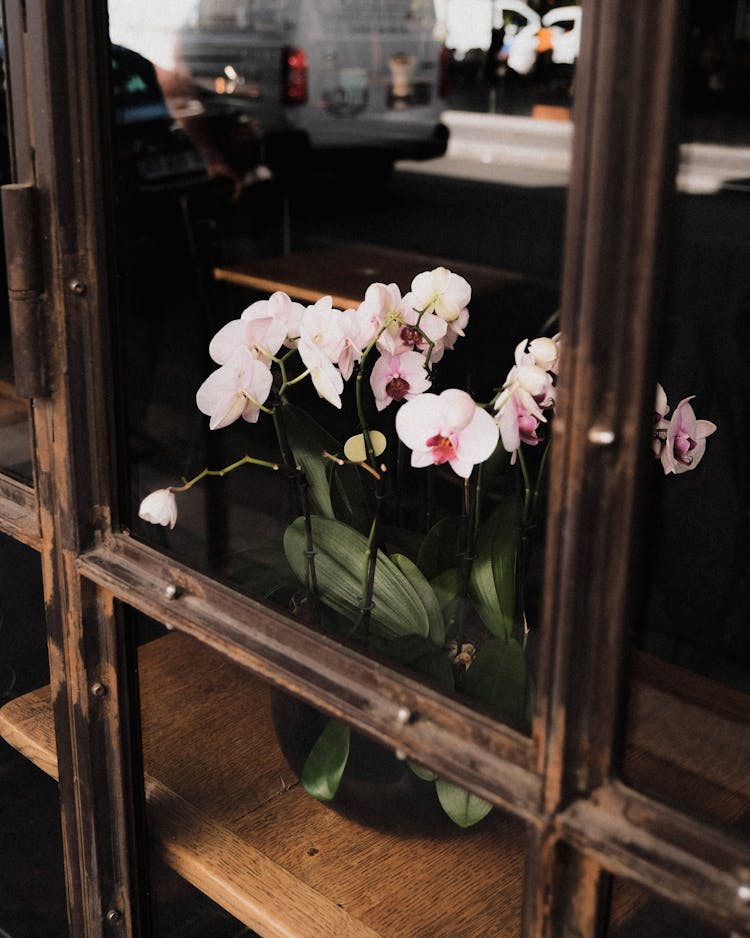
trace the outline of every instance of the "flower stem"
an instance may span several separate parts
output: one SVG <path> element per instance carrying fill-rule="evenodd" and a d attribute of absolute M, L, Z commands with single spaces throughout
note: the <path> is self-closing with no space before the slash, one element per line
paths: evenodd
<path fill-rule="evenodd" d="M 215 470 L 204 468 L 200 473 L 190 480 L 186 482 L 181 486 L 170 486 L 170 489 L 175 492 L 183 492 L 188 490 L 204 478 L 211 476 L 223 476 L 244 465 L 251 464 L 278 471 L 280 467 L 278 464 L 246 455 L 233 463 L 221 469 Z"/>
<path fill-rule="evenodd" d="M 474 500 L 476 496 L 476 487 L 473 491 L 469 479 L 465 478 L 462 496 L 462 509 L 460 519 L 459 549 L 458 554 L 460 562 L 459 569 L 459 603 L 456 623 L 457 627 L 456 632 L 457 652 L 461 653 L 466 620 L 469 604 L 469 589 L 471 574 L 474 558 L 475 522 Z"/>
<path fill-rule="evenodd" d="M 315 554 L 312 527 L 308 483 L 306 475 L 302 469 L 296 463 L 293 452 L 289 443 L 281 411 L 284 405 L 282 404 L 273 408 L 273 420 L 279 446 L 284 461 L 291 471 L 296 484 L 296 491 L 299 509 L 304 518 L 306 537 L 306 546 L 304 554 L 307 566 L 306 573 L 306 586 L 315 603 L 317 602 L 318 588 L 315 564 Z"/>

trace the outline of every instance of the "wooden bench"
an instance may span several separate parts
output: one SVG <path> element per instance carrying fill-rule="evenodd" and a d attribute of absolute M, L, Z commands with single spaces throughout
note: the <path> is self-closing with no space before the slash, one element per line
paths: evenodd
<path fill-rule="evenodd" d="M 475 264 L 361 243 L 343 243 L 335 246 L 277 257 L 251 260 L 242 264 L 215 268 L 214 275 L 216 280 L 266 293 L 281 290 L 296 300 L 312 303 L 324 295 L 331 295 L 335 308 L 355 308 L 363 299 L 366 288 L 373 282 L 397 283 L 404 294 L 408 290 L 414 277 L 420 272 L 444 266 L 466 278 L 472 286 L 474 296 L 486 295 L 503 287 L 524 280 L 523 275 Z"/>

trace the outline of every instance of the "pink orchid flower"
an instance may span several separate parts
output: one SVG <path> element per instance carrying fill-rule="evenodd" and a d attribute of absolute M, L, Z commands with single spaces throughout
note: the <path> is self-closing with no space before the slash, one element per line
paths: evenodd
<path fill-rule="evenodd" d="M 515 464 L 517 457 L 517 452 L 522 442 L 531 445 L 537 445 L 540 439 L 537 433 L 539 424 L 546 421 L 542 411 L 533 398 L 517 389 L 506 401 L 496 419 L 505 452 L 512 453 L 511 464 Z"/>
<path fill-rule="evenodd" d="M 438 395 L 428 393 L 418 396 L 401 407 L 396 416 L 396 432 L 402 442 L 412 450 L 411 466 L 418 467 L 448 463 L 457 475 L 468 479 L 474 466 L 488 459 L 497 446 L 499 431 L 491 415 L 476 405 L 470 395 L 458 389 L 449 389 Z"/>
<path fill-rule="evenodd" d="M 468 306 L 471 298 L 471 287 L 464 278 L 443 267 L 438 267 L 433 270 L 418 274 L 414 279 L 411 286 L 411 303 L 417 310 L 435 314 L 447 322 L 455 322 L 463 309 Z"/>
<path fill-rule="evenodd" d="M 679 474 L 695 469 L 705 454 L 706 438 L 716 431 L 717 427 L 712 421 L 697 419 L 690 402 L 694 396 L 681 400 L 674 411 L 667 430 L 666 439 L 660 455 L 665 474 Z"/>
<path fill-rule="evenodd" d="M 442 359 L 445 347 L 444 339 L 448 330 L 448 323 L 433 313 L 420 315 L 415 309 L 404 308 L 397 322 L 393 323 L 381 336 L 378 341 L 378 348 L 383 352 L 398 354 L 408 351 L 417 351 L 427 356 L 431 365 Z"/>
<path fill-rule="evenodd" d="M 236 350 L 225 364 L 208 376 L 198 390 L 196 397 L 197 406 L 202 413 L 210 416 L 210 429 L 217 429 L 228 425 L 241 417 L 248 422 L 254 423 L 258 421 L 260 407 L 266 400 L 272 387 L 272 375 L 270 369 L 262 362 L 253 356 L 247 348 L 241 347 Z"/>
<path fill-rule="evenodd" d="M 534 405 L 542 409 L 553 407 L 556 399 L 556 389 L 553 382 L 552 374 L 535 365 L 528 363 L 521 363 L 511 368 L 495 405 L 496 410 L 501 413 L 506 404 L 514 395 L 518 395 L 525 409 L 532 410 Z"/>
<path fill-rule="evenodd" d="M 370 380 L 375 399 L 377 410 L 382 410 L 394 401 L 410 400 L 426 391 L 431 384 L 425 368 L 425 359 L 419 352 L 408 351 L 400 354 L 382 354 L 373 367 Z"/>
<path fill-rule="evenodd" d="M 316 346 L 322 354 L 333 364 L 337 361 L 343 349 L 345 342 L 345 337 L 341 319 L 342 315 L 340 310 L 333 308 L 331 296 L 324 296 L 314 304 L 307 307 L 303 315 L 300 328 L 299 345 Z"/>
<path fill-rule="evenodd" d="M 300 357 L 308 370 L 314 386 L 319 396 L 340 409 L 342 404 L 340 395 L 344 387 L 343 377 L 324 350 L 318 345 L 301 338 L 298 345 L 298 350 Z"/>
<path fill-rule="evenodd" d="M 464 337 L 465 333 L 464 331 L 470 318 L 468 309 L 463 308 L 456 319 L 448 323 L 448 328 L 444 340 L 444 345 L 445 349 L 453 349 L 457 338 Z"/>
<path fill-rule="evenodd" d="M 651 446 L 653 452 L 656 458 L 660 458 L 665 445 L 669 422 L 665 418 L 669 411 L 669 407 L 666 393 L 661 385 L 657 383 L 656 396 L 654 405 L 653 428 Z"/>
<path fill-rule="evenodd" d="M 388 326 L 391 321 L 397 322 L 402 314 L 403 302 L 399 287 L 394 283 L 387 284 L 379 283 L 373 283 L 367 288 L 363 302 L 359 305 L 359 310 L 370 325 L 371 330 L 368 342 L 375 338 L 382 329 Z"/>
<path fill-rule="evenodd" d="M 299 337 L 301 323 L 305 308 L 302 304 L 292 301 L 288 295 L 281 291 L 276 291 L 266 300 L 257 301 L 245 309 L 241 315 L 242 321 L 249 321 L 270 317 L 285 326 L 286 336 L 283 344 L 289 348 L 294 348 Z"/>
<path fill-rule="evenodd" d="M 515 359 L 516 365 L 529 364 L 537 366 L 543 370 L 556 374 L 559 362 L 560 346 L 560 332 L 552 337 L 538 337 L 531 340 L 524 340 L 517 345 L 515 352 Z"/>
<path fill-rule="evenodd" d="M 237 349 L 243 347 L 247 348 L 253 357 L 258 359 L 270 366 L 270 359 L 276 355 L 286 338 L 286 329 L 284 324 L 270 317 L 264 317 L 251 320 L 233 320 L 220 329 L 209 344 L 209 355 L 219 365 L 225 365 Z"/>
<path fill-rule="evenodd" d="M 342 312 L 340 321 L 344 339 L 337 363 L 344 381 L 348 381 L 352 374 L 355 362 L 360 362 L 363 351 L 372 339 L 371 326 L 366 314 L 361 312 L 361 307 L 357 309 L 347 309 Z"/>
<path fill-rule="evenodd" d="M 146 496 L 142 501 L 139 508 L 139 517 L 148 522 L 174 528 L 177 518 L 177 508 L 176 499 L 171 488 L 157 490 Z"/>

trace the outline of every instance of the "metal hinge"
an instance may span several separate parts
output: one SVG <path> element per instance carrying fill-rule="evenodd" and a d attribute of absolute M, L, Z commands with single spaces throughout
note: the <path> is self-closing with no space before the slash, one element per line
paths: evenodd
<path fill-rule="evenodd" d="M 8 184 L 1 187 L 9 304 L 11 323 L 15 390 L 19 396 L 28 398 L 44 396 L 48 393 L 40 301 L 44 287 L 37 213 L 37 192 L 32 184 Z"/>

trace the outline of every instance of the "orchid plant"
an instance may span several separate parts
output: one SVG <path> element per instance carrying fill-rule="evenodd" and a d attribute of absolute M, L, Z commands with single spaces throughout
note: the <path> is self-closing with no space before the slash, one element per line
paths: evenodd
<path fill-rule="evenodd" d="M 263 416 L 273 422 L 279 453 L 276 461 L 246 455 L 225 469 L 204 469 L 191 480 L 150 493 L 139 506 L 141 519 L 174 528 L 177 518 L 176 496 L 210 475 L 223 475 L 248 463 L 285 475 L 292 482 L 294 516 L 283 537 L 284 555 L 296 584 L 287 597 L 293 611 L 415 671 L 442 688 L 477 700 L 483 708 L 523 728 L 528 724 L 531 699 L 526 591 L 533 532 L 543 505 L 542 490 L 550 443 L 549 424 L 555 409 L 561 344 L 559 335 L 521 340 L 506 378 L 480 403 L 462 388 L 439 388 L 439 364 L 468 329 L 471 287 L 464 278 L 442 267 L 418 274 L 404 296 L 396 284 L 372 283 L 357 308 L 337 310 L 329 296 L 305 307 L 279 291 L 252 305 L 213 336 L 208 352 L 217 366 L 197 390 L 196 403 L 215 431 L 240 419 L 255 424 Z M 688 397 L 677 405 L 670 421 L 666 393 L 658 386 L 652 445 L 666 473 L 683 473 L 698 466 L 715 424 L 696 418 Z M 332 719 L 313 747 L 301 776 L 307 790 L 323 801 L 334 798 L 349 756 L 349 728 Z M 291 399 L 309 381 L 321 400 L 340 412 L 347 384 L 353 395 L 353 433 L 341 441 Z M 457 824 L 469 827 L 487 814 L 491 805 L 415 764 L 414 773 L 434 783 L 441 806 Z"/>

